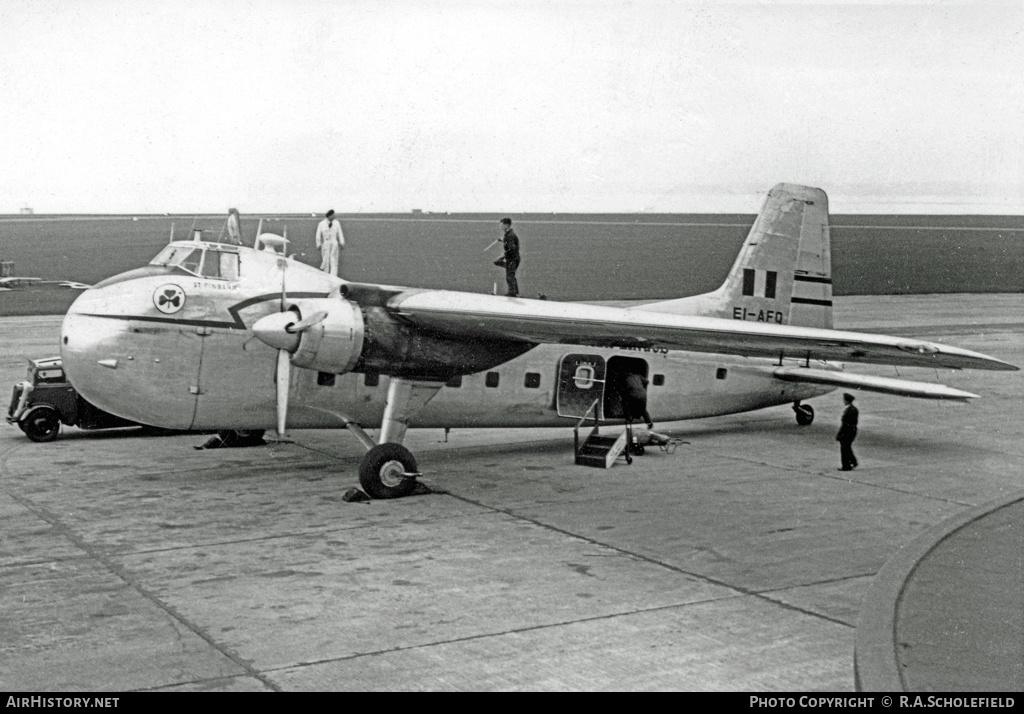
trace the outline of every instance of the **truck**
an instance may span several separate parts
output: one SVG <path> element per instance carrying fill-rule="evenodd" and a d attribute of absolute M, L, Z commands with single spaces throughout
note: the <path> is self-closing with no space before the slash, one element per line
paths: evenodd
<path fill-rule="evenodd" d="M 58 437 L 61 424 L 87 429 L 102 429 L 135 426 L 139 424 L 103 411 L 80 396 L 66 377 L 60 357 L 48 357 L 29 361 L 27 380 L 16 384 L 6 419 L 9 424 L 17 425 L 33 442 L 50 442 Z"/>

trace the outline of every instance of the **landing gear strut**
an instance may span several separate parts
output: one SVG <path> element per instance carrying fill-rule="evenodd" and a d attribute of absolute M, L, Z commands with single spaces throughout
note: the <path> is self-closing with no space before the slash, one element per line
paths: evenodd
<path fill-rule="evenodd" d="M 420 475 L 414 456 L 400 443 L 404 438 L 409 420 L 439 392 L 444 383 L 411 380 L 394 376 L 389 382 L 387 399 L 378 444 L 374 446 L 365 435 L 360 439 L 369 449 L 360 465 L 359 472 L 360 485 L 369 496 L 376 499 L 395 498 L 410 495 L 416 487 L 416 478 Z M 347 427 L 356 433 L 358 438 L 360 430 L 351 424 Z"/>
<path fill-rule="evenodd" d="M 796 418 L 797 424 L 801 426 L 808 426 L 813 422 L 814 416 L 814 411 L 812 407 L 808 405 L 803 405 L 798 402 L 794 402 L 793 408 Z"/>

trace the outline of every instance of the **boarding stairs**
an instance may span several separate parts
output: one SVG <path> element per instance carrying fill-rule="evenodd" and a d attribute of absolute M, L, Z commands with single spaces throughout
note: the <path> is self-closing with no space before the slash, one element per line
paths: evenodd
<path fill-rule="evenodd" d="M 630 421 L 625 423 L 626 429 L 619 436 L 604 435 L 600 434 L 598 421 L 596 413 L 597 399 L 591 406 L 574 428 L 574 442 L 575 464 L 600 468 L 610 468 L 620 456 L 624 456 L 628 465 L 632 463 L 632 458 L 627 447 L 632 441 L 632 429 Z M 579 430 L 588 417 L 594 411 L 594 426 L 588 437 L 580 445 Z"/>

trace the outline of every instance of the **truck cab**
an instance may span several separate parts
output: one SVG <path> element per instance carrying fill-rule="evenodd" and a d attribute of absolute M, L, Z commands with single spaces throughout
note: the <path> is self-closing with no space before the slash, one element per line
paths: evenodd
<path fill-rule="evenodd" d="M 15 385 L 6 421 L 17 426 L 34 442 L 48 442 L 57 438 L 61 424 L 87 429 L 100 429 L 138 425 L 133 422 L 118 417 L 99 409 L 81 397 L 67 380 L 60 357 L 49 357 L 29 361 L 26 380 Z"/>

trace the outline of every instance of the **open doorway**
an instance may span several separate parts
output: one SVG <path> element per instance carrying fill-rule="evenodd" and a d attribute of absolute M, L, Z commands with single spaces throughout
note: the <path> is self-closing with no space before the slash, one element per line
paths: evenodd
<path fill-rule="evenodd" d="M 616 420 L 645 421 L 647 412 L 647 390 L 649 366 L 645 359 L 620 356 L 613 356 L 607 360 L 606 371 L 606 387 L 604 397 L 604 420 Z"/>

